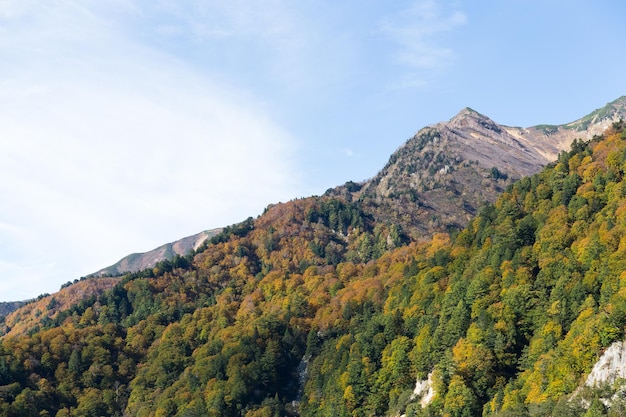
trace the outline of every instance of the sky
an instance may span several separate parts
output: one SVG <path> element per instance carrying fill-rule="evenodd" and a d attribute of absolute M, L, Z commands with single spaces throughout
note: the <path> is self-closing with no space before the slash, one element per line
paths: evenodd
<path fill-rule="evenodd" d="M 314 195 L 350 180 L 361 181 L 374 176 L 395 150 L 424 126 L 447 120 L 467 106 L 504 125 L 525 126 L 568 123 L 626 94 L 624 42 L 626 38 L 626 3 L 620 0 L 479 0 L 356 0 L 0 0 L 0 301 L 22 300 L 57 291 L 63 283 L 88 275 L 133 252 L 143 252 L 186 236 L 258 216 L 268 204 Z"/>

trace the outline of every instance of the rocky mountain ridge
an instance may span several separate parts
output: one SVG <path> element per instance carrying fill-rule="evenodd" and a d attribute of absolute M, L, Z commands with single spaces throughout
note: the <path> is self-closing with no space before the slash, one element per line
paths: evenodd
<path fill-rule="evenodd" d="M 573 122 L 562 125 L 542 125 L 526 128 L 501 125 L 471 108 L 465 108 L 447 122 L 442 122 L 423 128 L 396 151 L 385 166 L 377 175 L 361 184 L 350 183 L 330 190 L 326 194 L 361 201 L 366 211 L 386 222 L 401 225 L 404 231 L 414 239 L 426 238 L 434 233 L 463 227 L 485 202 L 493 202 L 502 191 L 516 180 L 537 173 L 545 166 L 556 159 L 560 152 L 568 150 L 575 139 L 588 140 L 601 133 L 613 123 L 626 118 L 626 95 L 618 99 Z"/>
<path fill-rule="evenodd" d="M 158 262 L 171 259 L 176 255 L 184 256 L 201 246 L 206 240 L 218 234 L 222 229 L 218 228 L 201 232 L 158 247 L 148 252 L 131 254 L 123 258 L 114 264 L 89 275 L 89 277 L 118 276 L 130 272 L 135 272 L 154 267 Z"/>

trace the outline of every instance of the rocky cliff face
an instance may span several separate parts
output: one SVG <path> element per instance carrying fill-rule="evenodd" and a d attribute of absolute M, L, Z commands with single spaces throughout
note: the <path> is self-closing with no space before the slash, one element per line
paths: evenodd
<path fill-rule="evenodd" d="M 373 178 L 361 184 L 352 183 L 327 191 L 331 195 L 342 195 L 347 198 L 362 200 L 365 209 L 381 220 L 401 225 L 404 231 L 414 238 L 428 237 L 435 232 L 463 227 L 485 202 L 493 202 L 504 189 L 517 179 L 534 174 L 547 164 L 555 160 L 560 152 L 568 150 L 575 139 L 587 140 L 602 132 L 613 123 L 621 119 L 626 119 L 626 96 L 621 98 L 576 121 L 563 125 L 544 125 L 526 128 L 504 126 L 469 108 L 464 109 L 451 120 L 423 128 L 394 153 L 385 167 Z"/>
<path fill-rule="evenodd" d="M 626 410 L 626 386 L 624 382 L 626 379 L 626 341 L 617 341 L 607 348 L 595 364 L 585 380 L 584 385 L 575 390 L 570 397 L 569 403 L 579 406 L 588 411 L 591 407 L 591 401 L 597 396 L 603 405 L 615 412 L 613 415 L 625 415 L 619 411 Z"/>
<path fill-rule="evenodd" d="M 613 343 L 603 354 L 594 366 L 587 378 L 585 384 L 590 387 L 599 387 L 605 384 L 612 384 L 619 379 L 626 379 L 626 342 L 618 342 Z"/>

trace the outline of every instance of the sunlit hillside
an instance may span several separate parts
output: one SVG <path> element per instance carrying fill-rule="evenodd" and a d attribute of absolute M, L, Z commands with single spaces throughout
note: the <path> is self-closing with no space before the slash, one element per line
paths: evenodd
<path fill-rule="evenodd" d="M 619 387 L 582 388 L 587 373 L 606 347 L 625 336 L 626 312 L 626 140 L 623 122 L 615 122 L 605 135 L 586 141 L 577 141 L 550 166 L 509 186 L 493 204 L 484 205 L 466 227 L 451 234 L 439 233 L 420 241 L 411 241 L 397 224 L 380 221 L 357 201 L 328 196 L 307 198 L 270 206 L 263 215 L 226 228 L 188 256 L 160 262 L 153 268 L 125 275 L 119 282 L 24 330 L 8 334 L 0 340 L 0 414 L 8 416 L 50 415 L 55 416 L 290 416 L 501 416 L 552 415 L 556 416 L 619 415 L 625 406 L 622 396 L 601 402 Z M 420 381 L 433 391 L 427 401 L 415 388 Z M 35 302 L 30 309 L 35 316 L 43 310 Z M 16 330 L 18 320 L 6 323 Z"/>

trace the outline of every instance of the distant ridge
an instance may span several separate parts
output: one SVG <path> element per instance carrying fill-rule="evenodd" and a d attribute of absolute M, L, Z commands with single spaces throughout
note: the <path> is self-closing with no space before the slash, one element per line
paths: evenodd
<path fill-rule="evenodd" d="M 176 255 L 186 256 L 191 250 L 195 250 L 208 239 L 218 234 L 222 229 L 218 228 L 201 232 L 161 246 L 145 253 L 134 253 L 129 255 L 112 265 L 89 275 L 89 277 L 118 276 L 130 272 L 135 272 L 155 266 L 158 262 L 171 259 Z"/>
<path fill-rule="evenodd" d="M 0 317 L 3 317 L 7 315 L 13 311 L 21 307 L 27 303 L 29 301 L 13 301 L 11 302 L 0 302 Z"/>

